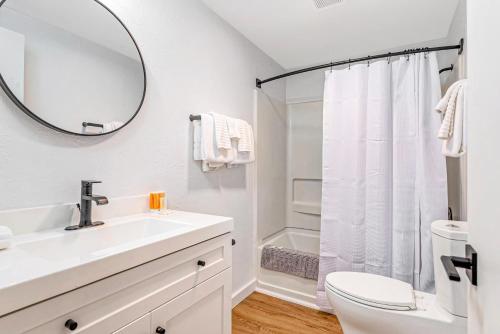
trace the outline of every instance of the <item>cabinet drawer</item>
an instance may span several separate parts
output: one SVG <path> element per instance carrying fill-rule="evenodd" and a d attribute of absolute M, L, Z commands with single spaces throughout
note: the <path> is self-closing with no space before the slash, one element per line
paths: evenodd
<path fill-rule="evenodd" d="M 144 316 L 138 319 L 122 328 L 117 331 L 116 331 L 111 334 L 151 334 L 151 313 L 149 313 Z"/>
<path fill-rule="evenodd" d="M 128 324 L 168 301 L 223 271 L 231 266 L 231 241 L 230 234 L 221 236 L 117 274 L 0 318 L 0 328 L 10 334 L 22 333 L 41 334 L 94 333 L 98 334 L 111 333 Z M 63 326 L 68 319 L 75 321 L 79 324 L 75 331 L 70 331 Z"/>

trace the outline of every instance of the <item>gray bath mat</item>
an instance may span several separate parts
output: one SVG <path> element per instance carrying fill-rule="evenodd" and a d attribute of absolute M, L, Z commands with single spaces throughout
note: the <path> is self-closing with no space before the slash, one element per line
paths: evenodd
<path fill-rule="evenodd" d="M 261 267 L 270 270 L 281 272 L 300 277 L 313 280 L 318 280 L 319 262 L 319 255 L 270 245 L 263 246 L 261 261 Z"/>

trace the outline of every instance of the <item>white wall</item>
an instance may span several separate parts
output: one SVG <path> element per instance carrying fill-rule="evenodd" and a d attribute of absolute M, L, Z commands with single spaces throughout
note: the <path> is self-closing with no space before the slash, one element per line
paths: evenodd
<path fill-rule="evenodd" d="M 286 98 L 288 103 L 294 103 L 312 101 L 318 101 L 323 99 L 324 77 L 324 72 L 329 69 L 323 69 L 292 76 L 287 78 Z M 372 54 L 385 53 L 391 51 L 408 49 L 422 47 L 427 47 L 458 44 L 461 37 L 466 38 L 466 0 L 459 0 L 454 16 L 447 35 L 445 38 L 414 44 L 410 44 L 403 46 L 396 46 L 389 49 L 382 48 Z M 457 61 L 457 53 L 454 51 L 446 51 L 437 53 L 440 68 L 444 68 Z M 351 58 L 366 56 L 368 54 L 357 54 L 351 53 L 348 57 L 331 59 L 335 61 Z M 441 75 L 442 83 L 446 83 L 449 73 L 445 73 Z M 319 64 L 310 64 L 307 66 L 313 66 Z"/>
<path fill-rule="evenodd" d="M 467 158 L 464 156 L 459 158 L 447 158 L 448 188 L 448 198 L 449 206 L 452 210 L 454 220 L 467 220 Z M 438 57 L 441 67 L 447 67 L 453 64 L 455 70 L 441 74 L 443 94 L 453 82 L 467 77 L 466 61 L 468 44 L 466 39 L 463 53 L 460 57 L 454 52 L 441 52 Z M 467 39 L 467 31 L 466 0 L 460 0 L 455 13 L 449 32 L 448 36 L 444 44 L 454 44 L 462 38 Z"/>
<path fill-rule="evenodd" d="M 468 219 L 470 223 L 469 243 L 478 251 L 478 287 L 470 289 L 469 308 L 469 334 L 487 334 L 500 333 L 499 301 L 500 297 L 500 254 L 499 247 L 500 225 L 500 206 L 498 202 L 500 195 L 500 158 L 498 147 L 500 140 L 500 132 L 497 127 L 500 122 L 500 101 L 499 97 L 500 77 L 500 67 L 496 65 L 500 51 L 500 46 L 497 42 L 500 25 L 500 1 L 490 0 L 486 1 L 468 1 L 468 69 L 470 92 L 468 99 L 468 136 L 469 140 L 468 171 Z"/>
<path fill-rule="evenodd" d="M 112 198 L 147 193 L 153 190 L 165 189 L 172 208 L 235 217 L 235 244 L 234 251 L 233 290 L 237 290 L 255 278 L 253 208 L 253 166 L 205 174 L 200 171 L 200 166 L 192 160 L 192 128 L 187 115 L 213 110 L 249 121 L 253 119 L 253 93 L 256 77 L 265 77 L 284 71 L 278 65 L 215 15 L 197 0 L 148 0 L 105 0 L 106 4 L 118 14 L 134 35 L 145 58 L 148 77 L 148 91 L 143 109 L 134 122 L 114 135 L 98 138 L 80 138 L 59 134 L 36 123 L 17 109 L 4 94 L 0 94 L 0 210 L 79 201 L 80 179 L 97 179 L 105 182 L 95 187 L 95 192 Z M 268 95 L 284 100 L 283 81 L 264 86 Z"/>

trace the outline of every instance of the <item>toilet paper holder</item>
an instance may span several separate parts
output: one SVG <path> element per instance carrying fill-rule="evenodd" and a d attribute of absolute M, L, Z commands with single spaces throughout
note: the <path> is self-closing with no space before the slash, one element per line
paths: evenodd
<path fill-rule="evenodd" d="M 477 259 L 477 251 L 470 245 L 468 244 L 465 246 L 466 250 L 466 257 L 447 256 L 443 255 L 441 258 L 444 268 L 450 280 L 458 282 L 462 280 L 456 268 L 462 268 L 466 269 L 466 273 L 472 285 L 477 286 L 477 268 L 478 264 Z"/>

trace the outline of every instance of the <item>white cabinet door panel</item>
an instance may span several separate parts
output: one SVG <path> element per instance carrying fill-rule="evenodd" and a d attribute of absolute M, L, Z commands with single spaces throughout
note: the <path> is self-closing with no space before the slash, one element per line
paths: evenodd
<path fill-rule="evenodd" d="M 152 312 L 152 329 L 154 330 L 158 327 L 164 328 L 166 333 L 185 334 L 201 333 L 206 334 L 231 334 L 231 267 L 223 272 L 190 290 L 162 306 Z"/>

